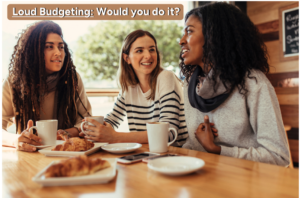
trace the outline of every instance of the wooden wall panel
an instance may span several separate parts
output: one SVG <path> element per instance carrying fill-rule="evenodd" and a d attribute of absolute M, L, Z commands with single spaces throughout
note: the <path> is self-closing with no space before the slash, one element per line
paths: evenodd
<path fill-rule="evenodd" d="M 280 95 L 280 94 L 284 95 L 282 94 L 297 94 L 298 96 L 299 92 L 299 87 L 275 87 L 275 90 L 276 94 Z"/>
<path fill-rule="evenodd" d="M 284 116 L 282 117 L 284 125 L 288 125 L 293 127 L 295 128 L 299 128 L 299 121 L 299 117 L 288 116 Z M 298 119 L 296 119 L 297 117 Z"/>
<path fill-rule="evenodd" d="M 287 92 L 284 93 L 287 94 L 292 94 L 299 93 L 298 88 L 299 87 L 294 85 L 296 85 L 296 81 L 295 84 L 291 84 L 291 86 L 287 86 L 280 85 L 282 81 L 289 79 L 294 79 L 292 78 L 298 79 L 299 77 L 299 73 L 298 71 L 294 71 L 294 72 L 275 73 L 269 73 L 268 72 L 267 77 L 271 83 L 275 88 L 282 89 L 292 89 L 290 88 L 296 89 L 291 92 L 291 90 Z M 276 93 L 279 94 L 283 94 L 283 90 L 276 90 Z M 281 91 L 281 93 L 277 92 L 280 91 Z M 295 88 L 296 86 L 297 88 L 297 89 Z"/>
<path fill-rule="evenodd" d="M 286 105 L 298 105 L 299 101 L 299 95 L 297 94 L 287 94 L 289 95 L 281 94 L 277 94 L 277 99 L 278 97 L 279 104 Z"/>
<path fill-rule="evenodd" d="M 265 41 L 269 55 L 269 63 L 271 67 L 270 68 L 270 73 L 277 73 L 288 72 L 299 71 L 299 60 L 281 62 L 279 56 L 279 40 L 274 41 L 266 42 Z"/>
<path fill-rule="evenodd" d="M 270 68 L 270 73 L 277 73 L 288 72 L 299 71 L 299 61 L 297 60 L 293 61 L 289 61 L 288 64 L 285 62 L 273 62 L 269 63 L 271 67 Z"/>
<path fill-rule="evenodd" d="M 280 105 L 283 121 L 284 125 L 289 126 L 291 126 L 293 128 L 299 128 L 299 111 L 298 113 L 299 106 L 297 105 Z"/>
<path fill-rule="evenodd" d="M 298 118 L 298 116 L 299 110 L 298 105 L 280 105 L 281 113 L 284 116 L 289 115 L 293 117 Z"/>
<path fill-rule="evenodd" d="M 291 152 L 293 162 L 295 162 L 299 163 L 299 141 L 297 140 L 289 139 L 289 144 Z"/>
<path fill-rule="evenodd" d="M 278 20 L 278 11 L 276 10 L 269 10 L 268 12 L 264 12 L 258 13 L 254 15 L 248 15 L 251 20 L 254 24 L 259 24 L 275 20 Z"/>
<path fill-rule="evenodd" d="M 281 6 L 282 7 L 295 3 L 297 1 L 276 1 L 278 2 L 267 1 L 263 2 L 262 0 L 261 2 L 255 1 L 250 1 L 252 2 L 247 2 L 247 14 L 254 24 L 258 24 L 267 22 L 279 19 L 278 10 Z"/>
<path fill-rule="evenodd" d="M 277 24 L 276 20 L 279 20 L 279 8 L 293 4 L 298 1 L 276 1 L 278 2 L 267 1 L 263 2 L 254 1 L 250 2 L 247 2 L 247 14 L 254 24 L 257 25 L 261 32 L 264 33 L 265 29 L 261 29 L 265 27 L 264 23 L 272 23 Z M 270 68 L 270 73 L 279 73 L 286 72 L 299 71 L 299 60 L 281 62 L 279 58 L 279 49 L 280 45 L 279 40 L 270 39 L 275 41 L 266 41 L 265 43 L 267 47 L 270 58 L 269 60 Z M 265 31 L 271 31 L 269 29 Z"/>
<path fill-rule="evenodd" d="M 284 125 L 289 126 L 295 128 L 299 128 L 299 100 L 297 100 L 299 96 L 299 87 L 275 87 L 275 91 L 277 95 L 280 106 L 282 116 Z"/>
<path fill-rule="evenodd" d="M 267 23 L 262 23 L 258 25 L 255 26 L 259 29 L 259 32 L 263 34 L 273 32 L 278 32 L 279 30 L 279 21 L 277 20 L 273 20 L 275 21 L 265 22 Z"/>

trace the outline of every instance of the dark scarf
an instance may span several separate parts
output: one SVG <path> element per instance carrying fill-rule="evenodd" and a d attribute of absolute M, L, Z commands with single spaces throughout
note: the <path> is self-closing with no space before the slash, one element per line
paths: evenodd
<path fill-rule="evenodd" d="M 48 94 L 49 93 L 56 90 L 56 86 L 58 82 L 59 78 L 59 73 L 57 72 L 54 73 L 48 76 L 47 77 L 46 81 L 48 88 L 46 93 Z"/>
<path fill-rule="evenodd" d="M 205 75 L 203 71 L 200 66 L 197 66 L 190 79 L 190 81 L 188 87 L 188 93 L 189 101 L 192 107 L 193 107 L 204 113 L 210 112 L 211 111 L 215 109 L 219 106 L 227 99 L 230 94 L 226 92 L 226 89 L 223 84 L 218 77 L 217 81 L 217 88 L 216 92 L 214 92 L 213 87 L 213 82 L 207 78 L 203 81 L 203 84 L 201 88 L 197 88 L 197 84 L 199 83 L 199 76 L 201 77 L 205 77 Z M 212 75 L 213 70 L 211 70 L 208 75 Z"/>

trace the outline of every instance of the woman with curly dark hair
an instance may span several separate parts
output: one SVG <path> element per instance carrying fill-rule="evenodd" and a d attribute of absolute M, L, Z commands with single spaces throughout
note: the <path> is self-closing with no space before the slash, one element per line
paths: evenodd
<path fill-rule="evenodd" d="M 63 39 L 62 31 L 59 25 L 51 21 L 41 21 L 33 24 L 23 31 L 14 49 L 9 68 L 9 77 L 3 82 L 2 97 L 2 118 L 3 138 L 2 145 L 16 146 L 19 150 L 30 151 L 36 151 L 35 147 L 28 144 L 39 145 L 41 139 L 28 131 L 34 122 L 39 120 L 54 119 L 58 119 L 58 129 L 64 129 L 71 136 L 78 136 L 79 132 L 78 127 L 85 116 L 89 116 L 91 111 L 91 106 L 86 95 L 82 81 L 79 75 L 76 71 L 67 45 Z M 16 126 L 16 134 L 11 134 L 6 132 L 8 124 L 12 122 L 13 116 Z"/>
<path fill-rule="evenodd" d="M 182 50 L 180 55 L 181 61 L 181 71 L 185 78 L 184 90 L 186 121 L 189 133 L 189 137 L 183 147 L 196 150 L 244 159 L 286 166 L 289 164 L 289 151 L 278 101 L 274 89 L 265 75 L 269 70 L 268 57 L 266 47 L 261 38 L 257 29 L 247 16 L 236 7 L 226 3 L 213 3 L 191 10 L 186 14 L 184 34 L 180 41 Z"/>

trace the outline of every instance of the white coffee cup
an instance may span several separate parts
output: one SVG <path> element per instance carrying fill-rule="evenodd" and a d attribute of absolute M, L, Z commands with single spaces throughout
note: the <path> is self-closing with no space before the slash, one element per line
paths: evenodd
<path fill-rule="evenodd" d="M 104 117 L 102 116 L 92 116 L 90 117 L 85 117 L 85 119 L 88 118 L 93 119 L 100 123 L 101 124 L 105 123 L 104 122 Z M 91 123 L 87 121 L 85 121 L 81 123 L 81 131 L 86 135 L 87 135 L 86 132 L 86 131 L 90 131 L 88 130 L 84 130 L 83 126 L 86 124 L 92 126 L 96 126 Z"/>
<path fill-rule="evenodd" d="M 176 141 L 178 135 L 177 130 L 173 128 L 169 128 L 169 123 L 167 122 L 151 122 L 146 124 L 149 147 L 150 152 L 160 153 L 167 152 L 168 150 L 168 146 L 169 146 Z M 173 141 L 168 143 L 168 135 L 169 131 L 173 131 L 175 133 L 175 137 Z"/>
<path fill-rule="evenodd" d="M 44 145 L 56 145 L 57 134 L 58 126 L 58 121 L 56 120 L 39 120 L 41 121 L 36 121 L 36 126 L 32 126 L 29 130 L 29 132 L 34 129 L 36 129 L 39 137 L 43 140 L 42 141 L 41 143 Z"/>

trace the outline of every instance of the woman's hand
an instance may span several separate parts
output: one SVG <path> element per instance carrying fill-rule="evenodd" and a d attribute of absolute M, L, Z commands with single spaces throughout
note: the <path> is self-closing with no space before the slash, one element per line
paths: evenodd
<path fill-rule="evenodd" d="M 84 129 L 90 130 L 84 132 L 88 135 L 86 135 L 82 132 L 78 135 L 85 138 L 93 140 L 97 142 L 106 142 L 110 143 L 115 142 L 115 141 L 117 137 L 117 133 L 109 123 L 104 122 L 103 125 L 93 119 L 89 118 L 86 118 L 86 119 L 82 121 L 87 121 L 91 123 L 96 126 L 86 125 L 84 125 Z"/>
<path fill-rule="evenodd" d="M 18 150 L 29 152 L 32 152 L 37 150 L 36 147 L 32 146 L 33 145 L 42 145 L 41 144 L 42 139 L 39 137 L 33 134 L 33 132 L 29 132 L 29 130 L 33 125 L 33 121 L 31 120 L 29 120 L 27 125 L 27 129 L 23 131 L 19 137 L 18 136 L 17 142 L 17 146 L 16 146 Z M 33 144 L 32 145 L 28 145 L 31 144 Z"/>
<path fill-rule="evenodd" d="M 210 123 L 211 129 L 214 136 L 215 137 L 219 136 L 218 135 L 218 130 L 214 127 L 214 123 Z M 203 124 L 205 123 L 200 123 Z M 208 120 L 208 122 L 209 122 L 209 121 Z"/>
<path fill-rule="evenodd" d="M 196 138 L 204 148 L 207 152 L 211 153 L 220 154 L 222 148 L 214 144 L 214 136 L 218 136 L 217 131 L 217 129 L 211 127 L 215 124 L 209 123 L 209 117 L 206 115 L 204 118 L 204 123 L 201 123 L 198 127 L 195 133 Z"/>

